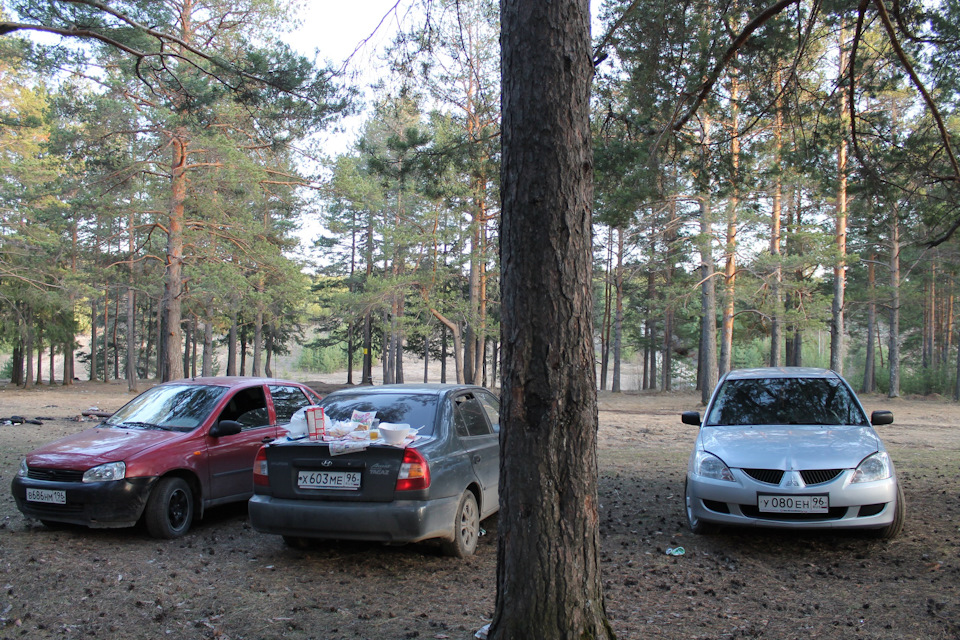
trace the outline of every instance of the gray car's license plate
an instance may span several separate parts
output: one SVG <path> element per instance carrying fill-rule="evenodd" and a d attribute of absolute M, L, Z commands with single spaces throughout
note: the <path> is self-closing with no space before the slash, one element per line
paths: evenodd
<path fill-rule="evenodd" d="M 315 489 L 331 489 L 354 490 L 359 489 L 361 482 L 361 473 L 350 471 L 298 471 L 298 485 L 300 488 Z"/>

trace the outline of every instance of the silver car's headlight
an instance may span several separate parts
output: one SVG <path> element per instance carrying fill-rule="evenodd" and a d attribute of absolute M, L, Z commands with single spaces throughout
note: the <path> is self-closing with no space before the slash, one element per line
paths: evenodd
<path fill-rule="evenodd" d="M 873 454 L 864 459 L 858 466 L 850 483 L 870 482 L 889 478 L 892 474 L 892 466 L 888 454 L 882 451 Z"/>
<path fill-rule="evenodd" d="M 28 467 L 25 459 L 22 459 L 17 473 L 18 477 L 24 478 L 28 476 Z"/>
<path fill-rule="evenodd" d="M 107 463 L 90 469 L 85 472 L 82 478 L 82 482 L 86 483 L 122 480 L 125 476 L 125 463 L 121 461 L 117 462 Z"/>
<path fill-rule="evenodd" d="M 698 451 L 695 456 L 693 468 L 695 474 L 701 477 L 734 482 L 735 479 L 732 473 L 725 463 L 716 456 L 704 451 Z"/>

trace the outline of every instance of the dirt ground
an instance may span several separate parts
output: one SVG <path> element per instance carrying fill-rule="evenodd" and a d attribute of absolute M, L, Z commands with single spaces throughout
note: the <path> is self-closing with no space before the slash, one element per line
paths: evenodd
<path fill-rule="evenodd" d="M 853 534 L 795 534 L 764 531 L 729 531 L 711 536 L 692 536 L 684 524 L 682 488 L 686 459 L 697 429 L 680 423 L 680 411 L 699 408 L 694 394 L 601 394 L 599 437 L 602 556 L 607 611 L 619 639 L 832 638 L 960 638 L 960 428 L 960 406 L 939 400 L 864 398 L 867 409 L 893 409 L 897 422 L 879 429 L 903 478 L 909 519 L 902 537 L 885 543 Z M 21 517 L 7 488 L 23 454 L 37 445 L 89 425 L 73 419 L 86 409 L 115 410 L 130 397 L 123 384 L 80 383 L 71 388 L 20 390 L 0 387 L 0 416 L 47 417 L 42 426 L 0 424 L 0 639 L 258 639 L 449 638 L 468 640 L 492 615 L 495 597 L 497 518 L 483 522 L 486 531 L 475 557 L 461 561 L 440 556 L 435 545 L 388 546 L 330 542 L 305 551 L 286 548 L 279 537 L 256 533 L 247 523 L 245 505 L 213 509 L 186 537 L 172 541 L 154 541 L 142 530 L 50 529 Z M 667 556 L 666 548 L 685 548 L 685 556 Z"/>

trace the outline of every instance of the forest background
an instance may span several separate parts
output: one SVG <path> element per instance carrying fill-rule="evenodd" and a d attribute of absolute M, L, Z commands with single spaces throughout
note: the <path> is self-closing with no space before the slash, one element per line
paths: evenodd
<path fill-rule="evenodd" d="M 437 0 L 394 7 L 395 37 L 376 54 L 383 79 L 363 93 L 343 68 L 299 56 L 279 38 L 295 25 L 296 5 L 280 0 L 195 0 L 172 2 L 5 1 L 0 41 L 0 350 L 8 354 L 1 376 L 20 386 L 89 379 L 167 379 L 208 374 L 271 375 L 275 357 L 296 350 L 303 369 L 347 368 L 350 382 L 370 382 L 375 361 L 384 382 L 421 380 L 438 360 L 442 379 L 497 385 L 499 352 L 499 5 L 481 0 Z M 960 350 L 956 324 L 960 171 L 953 148 L 960 122 L 960 2 L 752 4 L 699 0 L 687 3 L 610 1 L 597 7 L 594 90 L 596 343 L 599 387 L 620 391 L 624 361 L 640 362 L 640 389 L 697 385 L 705 395 L 729 368 L 770 364 L 827 366 L 842 372 L 862 391 L 960 395 Z M 317 136 L 358 112 L 367 114 L 354 145 L 328 156 Z M 324 229 L 312 242 L 321 259 L 313 260 L 297 246 L 300 226 Z M 404 352 L 422 358 L 423 372 L 404 372 Z"/>

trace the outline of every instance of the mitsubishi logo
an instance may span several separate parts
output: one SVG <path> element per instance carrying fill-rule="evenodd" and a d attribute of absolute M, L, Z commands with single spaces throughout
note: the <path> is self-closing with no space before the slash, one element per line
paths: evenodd
<path fill-rule="evenodd" d="M 787 487 L 803 487 L 805 486 L 798 471 L 792 470 L 794 471 L 787 471 L 782 482 L 782 486 Z"/>

